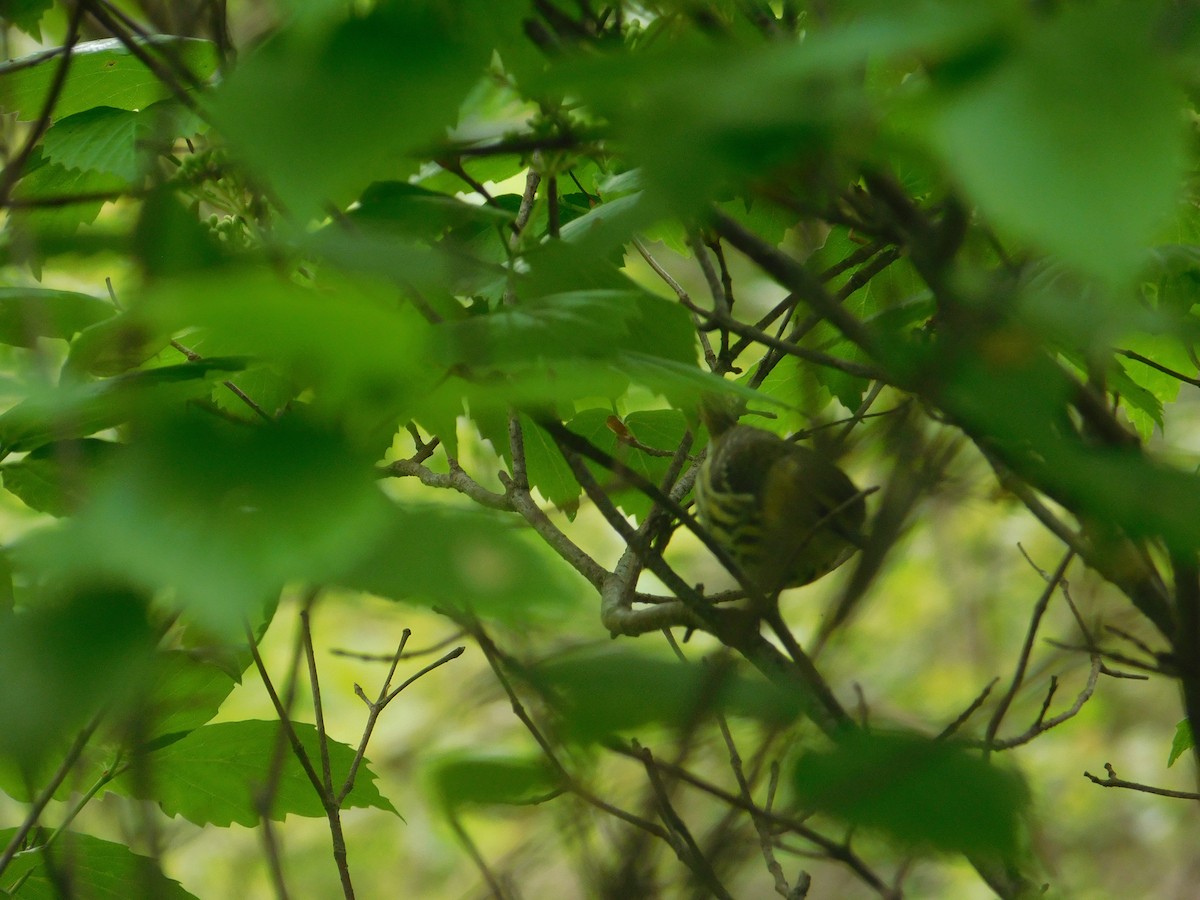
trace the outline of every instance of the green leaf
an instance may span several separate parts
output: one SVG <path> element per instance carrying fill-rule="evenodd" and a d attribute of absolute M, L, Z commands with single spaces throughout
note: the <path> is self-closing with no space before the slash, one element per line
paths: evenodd
<path fill-rule="evenodd" d="M 431 767 L 431 783 L 443 805 L 453 811 L 465 806 L 514 805 L 526 805 L 544 800 L 561 790 L 561 781 L 542 759 L 533 759 L 469 755 L 456 755 L 437 760 Z"/>
<path fill-rule="evenodd" d="M 163 329 L 151 329 L 144 320 L 126 310 L 83 330 L 72 342 L 63 368 L 64 376 L 98 375 L 103 376 L 119 375 L 149 361 L 170 343 L 170 333 Z"/>
<path fill-rule="evenodd" d="M 798 702 L 768 683 L 743 677 L 725 664 L 690 665 L 669 659 L 622 650 L 574 655 L 536 666 L 529 675 L 547 694 L 563 717 L 567 733 L 576 740 L 595 741 L 619 732 L 643 730 L 652 727 L 684 728 L 715 711 L 777 724 L 793 721 L 801 711 Z"/>
<path fill-rule="evenodd" d="M 783 167 L 814 204 L 833 197 L 851 177 L 845 163 L 866 154 L 876 125 L 861 87 L 863 66 L 871 59 L 924 53 L 938 60 L 978 44 L 1005 14 L 993 4 L 931 3 L 916 9 L 861 17 L 851 26 L 808 33 L 803 41 L 763 46 L 761 42 L 702 44 L 663 35 L 644 51 L 617 53 L 558 66 L 538 85 L 581 95 L 609 122 L 629 151 L 631 165 L 641 165 L 651 207 L 667 206 L 689 216 L 713 200 L 726 200 L 748 180 Z"/>
<path fill-rule="evenodd" d="M 757 235 L 763 240 L 773 245 L 781 244 L 788 230 L 796 226 L 801 218 L 800 214 L 765 200 L 746 200 L 738 199 L 733 201 L 718 203 L 720 209 Z"/>
<path fill-rule="evenodd" d="M 131 110 L 142 109 L 171 95 L 170 89 L 117 39 L 82 42 L 74 47 L 67 78 L 54 109 L 54 120 L 100 106 Z M 0 64 L 0 108 L 17 113 L 19 121 L 34 121 L 39 116 L 61 63 L 64 49 L 56 48 Z M 149 41 L 139 41 L 148 54 L 169 57 L 172 66 L 184 66 L 200 81 L 205 81 L 216 71 L 218 59 L 215 47 L 210 41 L 166 35 L 153 35 Z"/>
<path fill-rule="evenodd" d="M 833 750 L 805 752 L 795 763 L 793 781 L 797 803 L 805 809 L 825 813 L 854 826 L 876 830 L 915 852 L 951 851 L 1009 857 L 1017 851 L 1020 824 L 1030 798 L 1020 776 L 988 764 L 973 749 L 908 733 L 870 733 L 859 730 L 841 739 Z"/>
<path fill-rule="evenodd" d="M 145 598 L 124 588 L 96 581 L 75 590 L 61 589 L 46 597 L 38 597 L 38 605 L 17 615 L 6 615 L 0 633 L 0 714 L 6 726 L 0 732 L 0 758 L 34 764 L 59 747 L 101 707 L 119 705 L 133 695 L 147 674 L 156 638 L 148 622 Z"/>
<path fill-rule="evenodd" d="M 1200 246 L 1168 244 L 1155 247 L 1148 256 L 1145 277 L 1156 289 L 1158 307 L 1176 315 L 1186 315 L 1200 299 Z"/>
<path fill-rule="evenodd" d="M 78 509 L 87 494 L 88 481 L 96 468 L 112 459 L 122 445 L 107 441 L 92 439 L 84 439 L 45 444 L 35 449 L 19 461 L 0 466 L 4 487 L 32 509 L 56 516 L 64 516 Z"/>
<path fill-rule="evenodd" d="M 61 290 L 27 287 L 0 287 L 0 342 L 21 347 L 35 347 L 37 338 L 44 337 L 69 339 L 77 333 L 115 315 L 116 311 L 110 303 L 86 294 Z"/>
<path fill-rule="evenodd" d="M 1130 351 L 1178 373 L 1185 374 L 1195 371 L 1196 365 L 1192 360 L 1191 341 L 1183 334 L 1175 333 L 1155 334 L 1142 332 L 1131 334 L 1120 343 L 1119 351 Z M 1151 394 L 1161 408 L 1176 401 L 1184 384 L 1178 377 L 1161 371 L 1139 360 L 1130 358 L 1120 364 L 1125 375 L 1138 386 Z"/>
<path fill-rule="evenodd" d="M 1150 441 L 1156 428 L 1161 432 L 1165 425 L 1163 414 L 1163 403 L 1155 394 L 1134 380 L 1124 366 L 1115 363 L 1110 367 L 1108 389 L 1120 396 L 1121 406 L 1143 441 Z M 1176 390 L 1181 384 L 1176 381 Z"/>
<path fill-rule="evenodd" d="M 630 379 L 621 362 L 609 363 L 587 360 L 556 361 L 552 360 L 537 360 L 505 375 L 503 380 L 496 378 L 465 383 L 462 388 L 473 418 L 487 420 L 507 413 L 508 409 L 542 410 L 562 405 L 566 408 L 574 401 L 587 404 L 616 399 L 629 389 Z M 485 432 L 485 436 L 496 440 L 495 430 Z M 501 437 L 501 446 L 508 438 Z"/>
<path fill-rule="evenodd" d="M 444 325 L 439 329 L 451 361 L 472 366 L 500 366 L 524 363 L 534 359 L 616 359 L 622 351 L 643 353 L 680 363 L 696 365 L 694 331 L 686 311 L 677 304 L 640 291 L 582 290 L 527 299 L 517 307 Z"/>
<path fill-rule="evenodd" d="M 969 193 L 991 219 L 1037 246 L 1058 254 L 1082 270 L 1121 281 L 1133 273 L 1156 226 L 1168 219 L 1183 168 L 1184 134 L 1179 114 L 1181 100 L 1158 50 L 1149 42 L 1150 18 L 1126 6 L 1069 5 L 1057 17 L 1037 26 L 999 67 L 947 94 L 930 136 Z"/>
<path fill-rule="evenodd" d="M 154 660 L 153 677 L 148 681 L 149 693 L 145 703 L 150 719 L 144 730 L 147 742 L 153 743 L 157 739 L 191 732 L 210 721 L 238 682 L 222 667 L 202 660 L 182 650 L 166 650 L 157 654 Z"/>
<path fill-rule="evenodd" d="M 393 287 L 376 283 L 343 281 L 332 273 L 314 290 L 289 283 L 266 271 L 233 269 L 226 271 L 156 282 L 134 307 L 150 333 L 202 328 L 204 340 L 214 340 L 222 352 L 243 354 L 269 364 L 303 388 L 316 388 L 313 404 L 331 416 L 363 416 L 355 431 L 379 428 L 388 440 L 416 397 L 432 387 L 439 374 L 428 366 L 426 343 L 430 328 L 414 309 L 397 301 Z"/>
<path fill-rule="evenodd" d="M 276 418 L 296 397 L 299 392 L 295 383 L 272 365 L 255 365 L 238 374 L 233 383 L 237 391 L 232 390 L 228 384 L 223 383 L 213 388 L 212 399 L 216 406 L 232 416 L 251 422 L 260 422 L 262 418 L 258 411 L 247 403 L 246 397 L 267 417 Z"/>
<path fill-rule="evenodd" d="M 53 5 L 53 0 L 1 0 L 0 5 L 0 17 L 7 20 L 38 42 L 42 42 L 40 24 L 44 15 Z"/>
<path fill-rule="evenodd" d="M 194 824 L 226 826 L 236 823 L 250 828 L 261 821 L 256 798 L 269 778 L 280 724 L 273 721 L 248 720 L 205 725 L 152 753 L 149 762 L 155 775 L 153 794 L 144 798 L 156 801 L 168 816 L 181 816 Z M 285 754 L 269 818 L 280 822 L 289 814 L 320 818 L 326 813 L 314 788 L 290 749 Z M 358 770 L 355 786 L 342 805 L 343 809 L 368 807 L 396 812 L 392 804 L 377 791 L 376 777 L 365 763 Z M 349 771 L 356 749 L 340 742 L 328 740 L 328 751 L 335 789 L 339 788 Z M 319 773 L 321 765 L 317 730 L 310 724 L 293 722 L 293 727 L 313 765 Z M 141 795 L 131 776 L 126 775 L 113 782 L 113 791 L 134 796 Z"/>
<path fill-rule="evenodd" d="M 149 276 L 178 276 L 214 268 L 224 261 L 225 256 L 209 228 L 198 221 L 195 210 L 187 208 L 181 201 L 181 196 L 170 190 L 164 188 L 155 191 L 144 201 L 133 237 L 133 252 Z"/>
<path fill-rule="evenodd" d="M 346 574 L 337 578 L 339 584 L 397 600 L 448 609 L 469 610 L 479 615 L 517 624 L 527 623 L 574 603 L 580 587 L 565 577 L 563 567 L 553 564 L 541 547 L 505 515 L 489 511 L 432 506 L 407 506 L 391 508 L 387 526 L 380 537 L 367 548 L 368 554 Z"/>
<path fill-rule="evenodd" d="M 217 91 L 215 119 L 235 152 L 273 186 L 286 208 L 300 220 L 323 214 L 327 203 L 345 203 L 369 182 L 395 176 L 399 155 L 435 143 L 441 130 L 452 124 L 459 105 L 488 62 L 490 48 L 469 43 L 435 12 L 412 4 L 386 4 L 361 17 L 348 19 L 325 31 L 297 27 L 279 32 L 241 60 Z M 398 168 L 401 178 L 416 168 Z"/>
<path fill-rule="evenodd" d="M 207 359 L 206 360 L 136 372 L 99 382 L 81 385 L 66 385 L 33 393 L 20 403 L 0 415 L 0 449 L 5 454 L 30 450 L 52 441 L 84 437 L 125 422 L 139 409 L 153 404 L 170 405 L 208 392 L 205 380 L 242 368 L 242 359 Z"/>
<path fill-rule="evenodd" d="M 111 194 L 115 196 L 130 186 L 125 179 L 109 174 L 94 171 L 70 170 L 58 164 L 48 162 L 40 153 L 40 148 L 13 191 L 13 198 L 33 205 L 26 209 L 19 209 L 13 212 L 13 230 L 31 232 L 31 238 L 59 237 L 72 235 L 81 224 L 89 224 L 95 219 L 106 200 L 99 199 L 57 204 L 64 197 L 83 197 Z M 39 208 L 36 204 L 44 200 L 48 205 Z"/>
<path fill-rule="evenodd" d="M 698 367 L 694 361 L 687 363 L 637 352 L 625 352 L 620 355 L 613 368 L 637 383 L 667 398 L 675 408 L 693 411 L 698 405 L 700 397 L 706 392 L 719 391 L 731 391 L 742 393 L 750 399 L 758 395 Z"/>
<path fill-rule="evenodd" d="M 63 896 L 62 885 L 70 884 L 70 896 L 83 900 L 128 900 L 132 890 L 163 900 L 196 900 L 195 896 L 160 871 L 156 860 L 132 852 L 127 846 L 73 831 L 57 834 L 54 844 L 46 846 L 51 833 L 49 829 L 36 829 L 28 838 L 27 845 L 41 849 L 18 853 L 4 872 L 4 883 L 7 887 L 20 883 L 18 895 L 23 900 L 57 900 Z M 16 835 L 16 829 L 0 830 L 0 843 L 6 845 Z"/>
<path fill-rule="evenodd" d="M 116 577 L 153 589 L 172 588 L 172 597 L 198 621 L 221 634 L 238 634 L 247 615 L 288 580 L 328 581 L 352 566 L 370 550 L 388 522 L 388 505 L 378 489 L 370 459 L 327 431 L 290 420 L 250 429 L 205 416 L 162 415 L 141 425 L 140 436 L 94 484 L 87 504 L 78 516 L 54 529 L 28 536 L 21 550 L 30 568 L 75 578 Z"/>
<path fill-rule="evenodd" d="M 130 183 L 135 183 L 146 175 L 146 165 L 137 145 L 139 116 L 136 112 L 102 106 L 92 108 L 60 119 L 45 134 L 43 145 L 47 159 L 68 169 L 92 170 L 117 176 Z"/>
<path fill-rule="evenodd" d="M 1167 763 L 1169 769 L 1182 755 L 1194 747 L 1194 739 L 1190 725 L 1186 718 L 1177 723 Z"/>
<path fill-rule="evenodd" d="M 635 411 L 624 418 L 624 424 L 634 445 L 618 440 L 618 458 L 653 484 L 661 485 L 687 429 L 686 417 L 678 409 Z M 641 491 L 631 491 L 629 498 L 620 498 L 618 502 L 622 509 L 640 518 L 647 513 L 651 502 Z"/>
<path fill-rule="evenodd" d="M 432 242 L 450 229 L 463 227 L 471 223 L 481 223 L 487 226 L 503 225 L 514 218 L 508 211 L 487 205 L 472 205 L 446 194 L 436 192 L 408 182 L 387 181 L 373 183 L 363 192 L 356 207 L 346 214 L 348 219 L 361 227 L 368 227 Z"/>
<path fill-rule="evenodd" d="M 521 416 L 527 475 L 530 485 L 538 491 L 543 498 L 568 514 L 571 519 L 577 510 L 581 487 L 552 436 L 526 416 Z"/>
<path fill-rule="evenodd" d="M 47 159 L 68 169 L 98 172 L 115 176 L 130 184 L 139 184 L 151 171 L 155 152 L 168 150 L 174 138 L 198 133 L 206 129 L 206 125 L 195 113 L 176 101 L 164 100 L 138 111 L 98 106 L 61 118 L 48 129 L 43 140 L 43 150 Z"/>
<path fill-rule="evenodd" d="M 612 414 L 606 409 L 593 408 L 581 411 L 566 425 L 570 430 L 588 439 L 591 443 L 654 484 L 660 484 L 687 427 L 683 414 L 676 410 L 656 410 L 633 412 L 621 422 L 612 422 Z M 640 518 L 647 514 L 652 503 L 649 497 L 639 489 L 624 485 L 622 478 L 598 464 L 588 461 L 587 465 L 601 485 L 615 484 L 620 488 L 612 492 L 612 500 L 627 514 Z"/>
<path fill-rule="evenodd" d="M 0 617 L 12 612 L 15 605 L 15 596 L 13 582 L 13 565 L 8 550 L 0 547 Z"/>
<path fill-rule="evenodd" d="M 644 193 L 637 192 L 593 206 L 581 214 L 566 219 L 560 230 L 560 238 L 599 260 L 604 259 L 619 267 L 623 262 L 625 248 L 636 232 L 649 225 L 658 218 L 657 212 L 646 199 Z"/>

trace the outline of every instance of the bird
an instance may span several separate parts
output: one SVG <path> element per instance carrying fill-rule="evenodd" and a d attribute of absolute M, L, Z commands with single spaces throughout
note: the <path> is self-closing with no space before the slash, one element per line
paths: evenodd
<path fill-rule="evenodd" d="M 838 466 L 815 450 L 794 444 L 767 430 L 737 422 L 743 403 L 723 397 L 705 397 L 700 404 L 700 416 L 710 433 L 710 444 L 695 484 L 695 499 L 699 522 L 736 563 L 745 581 L 765 602 L 772 602 L 783 589 L 811 583 L 838 567 L 863 545 L 862 531 L 866 515 L 864 495 Z"/>

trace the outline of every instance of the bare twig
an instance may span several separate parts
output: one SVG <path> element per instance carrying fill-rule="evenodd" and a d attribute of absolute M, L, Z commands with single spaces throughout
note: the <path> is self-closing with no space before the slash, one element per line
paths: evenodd
<path fill-rule="evenodd" d="M 1200 379 L 1185 375 L 1133 351 L 1121 349 L 1114 351 L 1119 355 L 1133 360 L 1190 385 L 1200 387 Z"/>
<path fill-rule="evenodd" d="M 406 627 L 397 648 L 391 659 L 391 665 L 375 701 L 370 701 L 356 684 L 356 693 L 368 705 L 368 718 L 363 730 L 355 755 L 345 779 L 336 795 L 336 801 L 339 808 L 353 788 L 368 745 L 379 716 L 386 707 L 404 690 L 425 675 L 462 655 L 465 650 L 462 646 L 456 647 L 405 680 L 399 687 L 392 689 L 391 682 L 411 633 Z"/>
<path fill-rule="evenodd" d="M 415 477 L 423 484 L 429 487 L 454 490 L 485 507 L 502 510 L 511 510 L 512 506 L 505 495 L 489 491 L 469 476 L 455 461 L 451 460 L 448 474 L 436 473 L 421 464 L 408 459 L 403 459 L 391 462 L 380 468 L 380 474 L 396 477 Z"/>
<path fill-rule="evenodd" d="M 892 898 L 896 896 L 889 886 L 847 845 L 831 840 L 798 820 L 757 806 L 741 797 L 723 789 L 679 766 L 654 759 L 653 764 L 677 779 L 725 803 L 767 820 L 775 827 L 792 832 L 820 848 L 826 856 L 847 866 L 866 884 L 883 897 Z M 605 745 L 611 751 L 645 764 L 643 754 L 619 744 L 610 742 Z"/>
<path fill-rule="evenodd" d="M 1068 550 L 1050 578 L 1034 606 L 1027 633 L 1009 689 L 1001 699 L 987 726 L 984 739 L 985 750 L 995 742 L 997 732 L 1012 702 L 1022 686 L 1039 625 L 1050 600 L 1071 561 L 1075 555 L 1073 550 Z"/>
<path fill-rule="evenodd" d="M 12 189 L 23 174 L 25 166 L 39 141 L 44 136 L 64 87 L 72 64 L 74 47 L 80 37 L 80 27 L 84 6 L 79 2 L 72 11 L 68 23 L 66 39 L 61 49 L 62 59 L 56 69 L 38 117 L 19 151 L 6 165 L 0 175 L 0 208 L 7 206 Z"/>
<path fill-rule="evenodd" d="M 1105 763 L 1105 767 L 1108 777 L 1102 779 L 1085 770 L 1084 776 L 1098 786 L 1121 788 L 1177 799 L 1181 799 L 1195 801 L 1200 799 L 1200 793 L 1179 791 L 1119 779 L 1110 763 Z"/>
<path fill-rule="evenodd" d="M 482 650 L 497 681 L 508 698 L 514 714 L 539 746 L 543 754 L 555 769 L 567 789 L 590 805 L 666 842 L 670 842 L 668 831 L 653 823 L 603 800 L 587 789 L 573 777 L 559 758 L 553 746 L 528 713 L 504 671 L 502 664 L 502 654 L 477 620 L 462 623 L 472 635 Z"/>
<path fill-rule="evenodd" d="M 1070 708 L 1062 713 L 1049 719 L 1045 719 L 1046 708 L 1051 698 L 1047 698 L 1035 723 L 1023 733 L 1014 737 L 1001 740 L 992 739 L 985 745 L 992 749 L 1002 751 L 1026 744 L 1042 734 L 1062 724 L 1077 715 L 1092 696 L 1102 670 L 1099 656 L 1093 656 L 1091 668 L 1086 682 Z"/>
<path fill-rule="evenodd" d="M 679 859 L 699 877 L 713 895 L 724 900 L 734 900 L 722 884 L 682 818 L 675 809 L 661 778 L 661 770 L 657 767 L 650 751 L 634 742 L 632 749 L 641 759 L 659 807 L 660 816 L 675 840 L 669 842 Z"/>
<path fill-rule="evenodd" d="M 1000 679 L 998 677 L 991 680 L 977 696 L 968 707 L 938 734 L 935 740 L 943 740 L 950 737 L 960 729 L 966 722 L 983 704 L 989 696 L 991 692 Z"/>
<path fill-rule="evenodd" d="M 38 821 L 57 791 L 78 761 L 103 717 L 103 713 L 98 713 L 75 737 L 68 748 L 61 763 L 30 804 L 25 816 L 0 856 L 0 875 L 5 871 Z"/>

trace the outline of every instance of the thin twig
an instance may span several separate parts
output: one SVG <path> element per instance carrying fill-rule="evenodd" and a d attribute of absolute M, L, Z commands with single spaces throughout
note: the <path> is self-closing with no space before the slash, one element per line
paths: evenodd
<path fill-rule="evenodd" d="M 1000 679 L 996 677 L 990 681 L 968 707 L 938 734 L 935 740 L 943 740 L 949 738 L 961 728 L 966 722 L 984 703 Z"/>
<path fill-rule="evenodd" d="M 559 758 L 553 746 L 526 710 L 501 665 L 501 652 L 477 621 L 462 623 L 472 635 L 483 652 L 493 673 L 509 701 L 514 714 L 530 734 L 541 749 L 543 754 L 555 769 L 567 789 L 590 805 L 666 842 L 670 841 L 668 832 L 656 824 L 613 805 L 603 800 L 585 788 L 573 777 Z"/>
<path fill-rule="evenodd" d="M 679 859 L 700 878 L 711 893 L 722 900 L 734 900 L 724 887 L 682 818 L 675 809 L 661 778 L 661 773 L 650 751 L 634 742 L 632 746 L 634 752 L 640 756 L 659 808 L 660 817 L 678 840 L 669 842 Z"/>
<path fill-rule="evenodd" d="M 1075 554 L 1073 550 L 1068 550 L 1049 579 L 1032 612 L 1026 638 L 1022 647 L 1009 689 L 1000 700 L 988 724 L 984 737 L 985 750 L 995 742 L 997 732 L 1011 704 L 1022 685 L 1040 622 L 1051 599 Z"/>
<path fill-rule="evenodd" d="M 1064 723 L 1078 714 L 1094 693 L 1100 675 L 1103 669 L 1099 656 L 1092 656 L 1092 665 L 1085 685 L 1070 708 L 1049 720 L 1044 719 L 1044 708 L 1034 725 L 1021 735 L 1001 740 L 992 740 L 987 746 L 994 750 L 1003 751 L 1027 744 L 1040 735 Z"/>
<path fill-rule="evenodd" d="M 870 867 L 845 844 L 835 842 L 794 818 L 761 808 L 737 795 L 732 794 L 683 768 L 655 759 L 653 764 L 679 780 L 725 803 L 766 819 L 774 826 L 794 833 L 819 847 L 827 857 L 842 863 L 851 869 L 860 879 L 883 897 L 892 898 L 896 895 Z M 641 754 L 620 744 L 609 742 L 604 745 L 611 751 L 643 763 L 644 759 Z"/>
<path fill-rule="evenodd" d="M 66 40 L 61 50 L 63 57 L 57 67 L 37 119 L 17 154 L 9 161 L 0 174 L 0 208 L 7 206 L 12 189 L 24 173 L 24 169 L 34 149 L 46 132 L 63 89 L 73 61 L 74 49 L 80 35 L 80 25 L 84 9 L 83 4 L 79 3 L 73 9 L 68 23 Z"/>
<path fill-rule="evenodd" d="M 1117 776 L 1111 764 L 1105 762 L 1105 769 L 1109 777 L 1102 779 L 1086 771 L 1082 774 L 1098 786 L 1121 788 L 1172 798 L 1196 801 L 1200 799 L 1200 793 L 1179 791 L 1123 780 Z"/>
<path fill-rule="evenodd" d="M 1114 351 L 1119 355 L 1131 359 L 1192 386 L 1200 387 L 1200 379 L 1188 376 L 1167 367 L 1134 351 L 1118 349 Z"/>
<path fill-rule="evenodd" d="M 58 789 L 65 780 L 79 759 L 103 717 L 103 713 L 98 713 L 75 737 L 64 756 L 63 760 L 31 803 L 25 817 L 17 828 L 0 857 L 0 875 L 5 871 L 38 821 Z"/>

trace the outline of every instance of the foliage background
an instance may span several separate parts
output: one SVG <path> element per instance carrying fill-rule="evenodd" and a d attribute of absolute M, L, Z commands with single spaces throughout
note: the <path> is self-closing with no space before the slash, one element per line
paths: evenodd
<path fill-rule="evenodd" d="M 678 725 L 679 684 L 649 680 L 672 656 L 658 632 L 610 641 L 595 590 L 509 515 L 474 510 L 433 476 L 464 472 L 494 497 L 521 497 L 507 415 L 519 407 L 532 496 L 576 547 L 611 571 L 626 549 L 538 420 L 562 421 L 657 481 L 665 460 L 619 444 L 620 427 L 673 451 L 710 381 L 698 364 L 696 323 L 714 304 L 699 260 L 725 254 L 739 321 L 752 323 L 789 294 L 762 270 L 777 247 L 815 274 L 870 248 L 851 268 L 867 281 L 844 305 L 877 345 L 874 355 L 822 320 L 767 375 L 753 408 L 774 408 L 780 433 L 843 422 L 858 409 L 898 413 L 856 421 L 850 440 L 825 442 L 871 497 L 881 563 L 858 591 L 852 566 L 783 598 L 784 619 L 809 648 L 841 598 L 857 596 L 856 613 L 819 658 L 821 672 L 857 719 L 936 735 L 996 677 L 1007 686 L 1036 602 L 1063 546 L 1028 509 L 1040 498 L 1086 552 L 1066 575 L 1079 618 L 1055 595 L 1001 736 L 1035 722 L 1052 678 L 1059 712 L 1088 684 L 1091 650 L 1116 671 L 1166 670 L 1145 681 L 1103 676 L 1076 717 L 1010 753 L 1030 790 L 1027 873 L 1062 897 L 1191 896 L 1197 803 L 1094 785 L 1083 770 L 1186 792 L 1196 790 L 1191 758 L 1166 769 L 1189 667 L 1186 628 L 1159 630 L 1125 596 L 1155 579 L 1118 570 L 1140 546 L 1176 604 L 1197 544 L 1195 294 L 1199 266 L 1194 185 L 1196 14 L 1190 3 L 641 3 L 593 9 L 588 3 L 70 3 L 12 0 L 4 4 L 8 58 L 82 39 L 150 32 L 203 37 L 149 54 L 150 71 L 122 44 L 78 53 L 55 98 L 56 58 L 0 72 L 6 168 L 0 304 L 4 535 L 12 585 L 3 649 L 5 823 L 15 828 L 72 736 L 101 708 L 109 718 L 39 822 L 98 837 L 148 856 L 195 897 L 275 895 L 261 826 L 228 825 L 212 808 L 171 816 L 167 777 L 145 789 L 162 712 L 147 668 L 168 646 L 243 677 L 210 724 L 274 718 L 243 644 L 242 617 L 267 627 L 260 651 L 277 684 L 287 684 L 301 611 L 309 613 L 328 735 L 353 747 L 364 725 L 356 683 L 372 694 L 388 664 L 334 653 L 391 654 L 407 627 L 415 647 L 461 642 L 468 651 L 415 683 L 383 714 L 367 757 L 379 791 L 342 817 L 357 896 L 598 895 L 636 858 L 641 892 L 705 897 L 707 886 L 660 843 L 640 843 L 570 793 L 536 805 L 511 804 L 554 780 L 495 777 L 488 764 L 538 759 L 481 649 L 489 640 L 522 665 L 618 651 L 574 713 L 522 694 L 578 777 L 606 800 L 654 816 L 641 765 L 561 736 L 610 717 L 656 754 L 732 784 L 720 730 Z M 910 896 L 991 896 L 970 861 L 951 852 L 908 855 L 869 829 L 846 842 Z M 328 821 L 298 801 L 277 832 L 280 867 L 298 896 L 337 893 Z M 761 714 L 731 718 L 740 748 L 788 766 L 822 741 L 802 719 L 773 740 Z M 877 896 L 837 861 L 780 850 L 786 877 L 809 871 L 812 897 Z M 744 816 L 722 875 L 732 897 L 767 896 L 773 887 Z M 736 583 L 687 529 L 677 530 L 665 557 L 687 583 L 720 590 Z M 671 796 L 697 835 L 721 826 L 722 804 L 674 785 Z M 651 505 L 596 466 L 602 486 L 640 523 Z M 131 768 L 86 803 L 77 801 L 114 757 Z M 683 647 L 690 660 L 718 654 L 723 641 L 699 632 Z M 53 896 L 53 870 L 25 884 L 17 896 Z M 994 694 L 965 730 L 978 740 L 997 705 Z M 766 346 L 757 340 L 736 363 L 749 380 Z M 761 241 L 746 258 L 730 235 L 738 223 Z M 315 722 L 311 696 L 299 690 L 291 718 Z M 469 601 L 483 622 L 430 612 Z M 1064 384 L 1083 385 L 1110 417 L 1068 395 Z M 818 815 L 821 832 L 840 843 L 844 824 Z M 803 322 L 809 307 L 793 300 L 785 321 Z M 401 660 L 403 678 L 437 656 Z M 259 607 L 283 588 L 273 619 Z M 466 834 L 488 872 L 470 864 Z M 638 588 L 668 592 L 651 573 Z"/>

